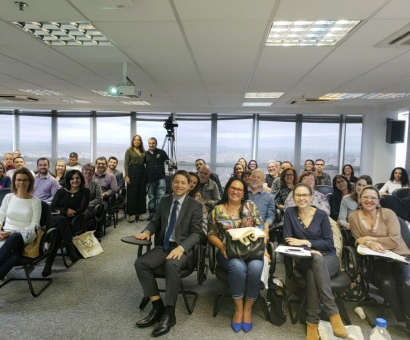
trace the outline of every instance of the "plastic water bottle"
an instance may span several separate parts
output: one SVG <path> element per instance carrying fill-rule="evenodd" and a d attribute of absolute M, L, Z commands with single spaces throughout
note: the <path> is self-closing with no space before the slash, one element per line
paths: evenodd
<path fill-rule="evenodd" d="M 390 340 L 392 339 L 388 331 L 387 330 L 387 323 L 385 319 L 381 318 L 376 318 L 375 322 L 376 326 L 372 331 L 370 335 L 370 340 Z"/>

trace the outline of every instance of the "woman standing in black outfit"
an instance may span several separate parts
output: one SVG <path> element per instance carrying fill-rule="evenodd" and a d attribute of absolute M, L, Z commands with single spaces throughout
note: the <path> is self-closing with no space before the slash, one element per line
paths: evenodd
<path fill-rule="evenodd" d="M 125 154 L 125 160 L 124 164 L 125 174 L 125 180 L 127 183 L 127 197 L 128 221 L 131 223 L 135 221 L 141 220 L 140 215 L 146 212 L 146 180 L 145 157 L 145 151 L 142 139 L 140 135 L 135 135 L 132 140 L 131 146 L 127 150 Z"/>
<path fill-rule="evenodd" d="M 51 273 L 51 268 L 60 245 L 62 241 L 72 262 L 76 262 L 80 259 L 76 254 L 72 240 L 73 236 L 72 234 L 71 223 L 74 217 L 84 213 L 88 207 L 90 196 L 90 190 L 84 187 L 85 182 L 82 173 L 78 170 L 70 170 L 65 177 L 65 187 L 59 189 L 56 193 L 51 204 L 51 225 L 58 230 L 56 242 L 54 248 L 47 258 L 45 266 L 42 273 L 43 277 L 49 276 Z"/>

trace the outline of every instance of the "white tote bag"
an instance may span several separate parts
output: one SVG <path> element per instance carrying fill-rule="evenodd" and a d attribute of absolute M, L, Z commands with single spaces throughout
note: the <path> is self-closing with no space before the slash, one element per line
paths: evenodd
<path fill-rule="evenodd" d="M 93 257 L 102 253 L 103 249 L 95 236 L 93 231 L 89 231 L 80 235 L 73 237 L 73 243 L 79 251 L 84 258 L 86 258 Z"/>

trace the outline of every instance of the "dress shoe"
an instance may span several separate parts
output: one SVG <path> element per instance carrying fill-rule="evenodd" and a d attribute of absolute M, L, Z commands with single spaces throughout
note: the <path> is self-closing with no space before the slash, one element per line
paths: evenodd
<path fill-rule="evenodd" d="M 253 324 L 251 321 L 250 323 L 242 322 L 242 328 L 246 334 L 247 333 L 253 328 Z"/>
<path fill-rule="evenodd" d="M 128 216 L 128 222 L 131 223 L 135 222 L 135 217 L 133 216 Z"/>
<path fill-rule="evenodd" d="M 164 314 L 161 319 L 157 325 L 154 329 L 151 335 L 154 337 L 158 337 L 167 333 L 171 330 L 172 327 L 176 325 L 176 320 L 175 316 L 171 316 L 166 314 Z"/>
<path fill-rule="evenodd" d="M 139 328 L 145 327 L 149 327 L 153 325 L 159 321 L 163 315 L 164 313 L 163 311 L 159 311 L 155 309 L 152 309 L 148 315 L 148 316 L 136 322 L 136 326 L 141 327 Z"/>
<path fill-rule="evenodd" d="M 347 335 L 347 331 L 343 323 L 339 314 L 334 314 L 336 315 L 332 315 L 329 317 L 333 332 L 334 336 L 341 338 L 347 338 L 348 334 Z"/>
<path fill-rule="evenodd" d="M 231 326 L 235 333 L 238 333 L 242 328 L 242 323 L 236 323 L 232 321 L 231 322 Z"/>

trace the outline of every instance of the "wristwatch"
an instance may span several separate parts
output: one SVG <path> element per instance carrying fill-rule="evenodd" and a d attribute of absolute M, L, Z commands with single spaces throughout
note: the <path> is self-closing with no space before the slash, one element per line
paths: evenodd
<path fill-rule="evenodd" d="M 311 243 L 312 242 L 308 241 L 307 245 L 310 249 L 312 247 Z"/>

